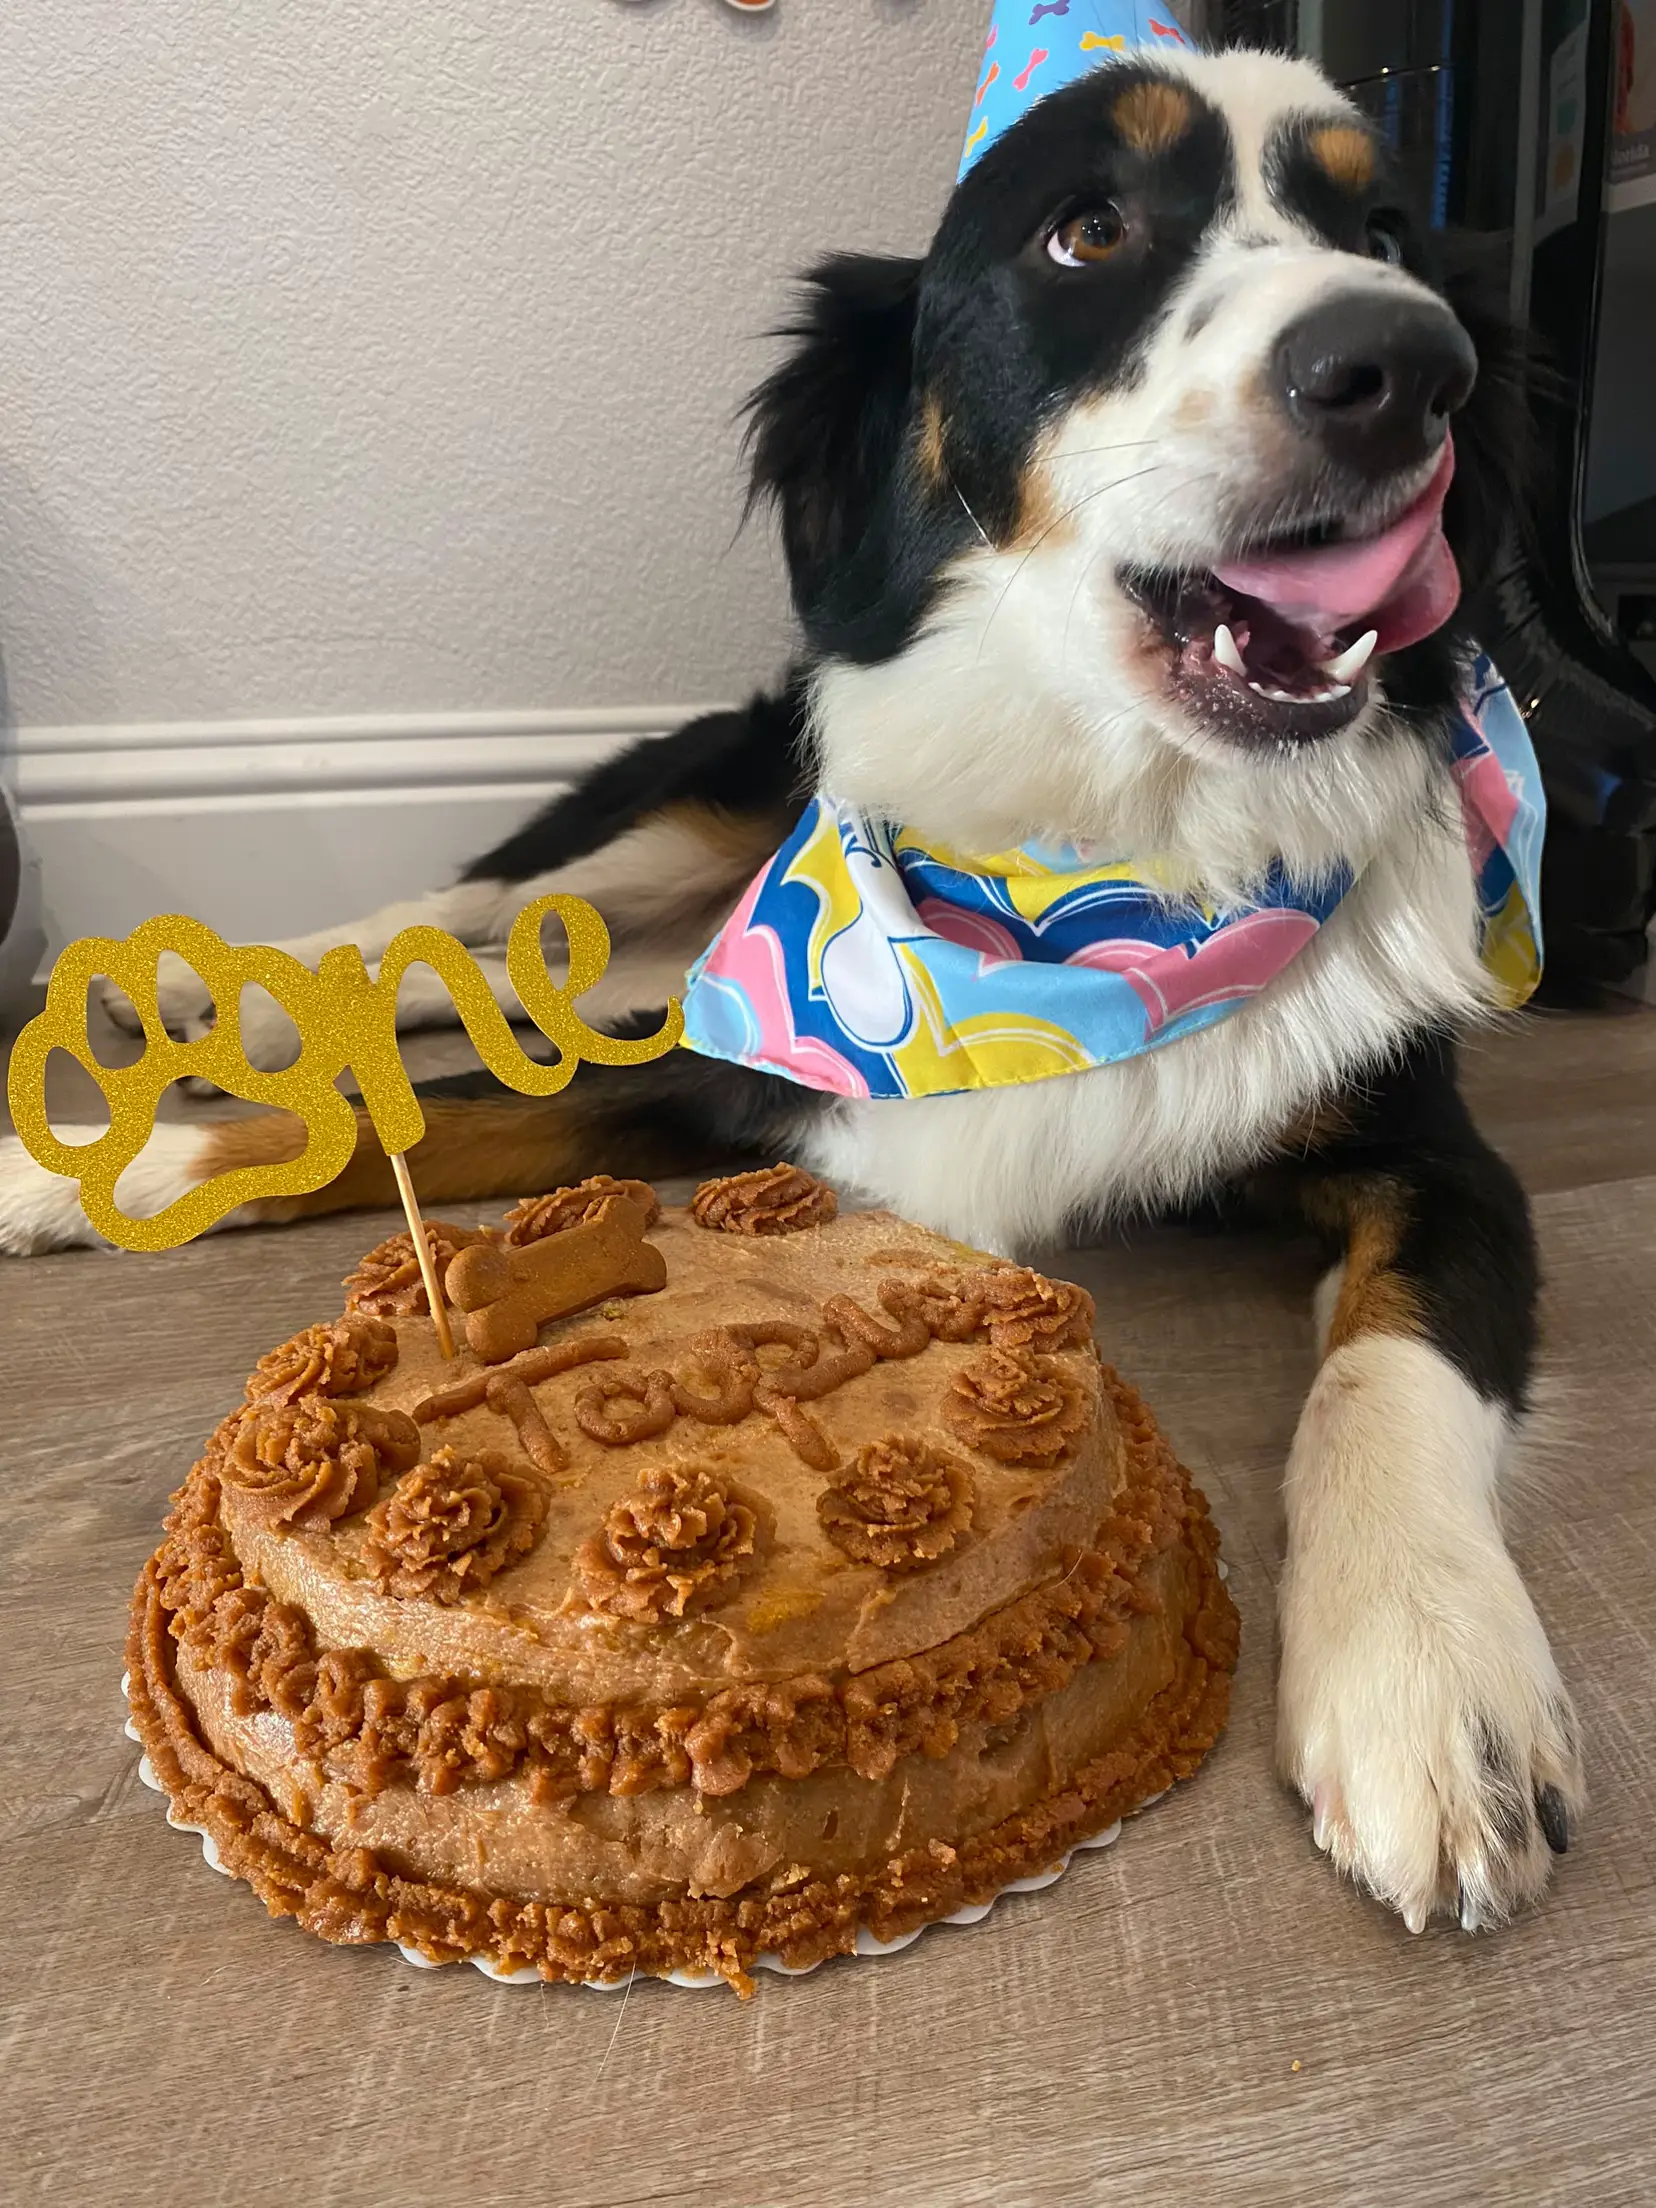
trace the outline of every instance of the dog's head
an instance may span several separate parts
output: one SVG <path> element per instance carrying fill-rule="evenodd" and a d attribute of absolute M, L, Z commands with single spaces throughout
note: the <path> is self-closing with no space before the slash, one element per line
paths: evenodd
<path fill-rule="evenodd" d="M 1455 687 L 1459 580 L 1488 561 L 1501 507 L 1511 379 L 1484 366 L 1375 134 L 1316 69 L 1285 57 L 1239 52 L 1110 65 L 1041 103 L 992 146 L 955 192 L 923 262 L 842 258 L 817 269 L 792 355 L 754 398 L 755 488 L 779 501 L 795 598 L 814 656 L 824 780 L 837 794 L 983 849 L 1031 835 L 1104 838 L 1216 883 L 1253 874 L 1275 852 L 1313 868 L 1351 854 L 1420 769 L 1418 728 L 1446 711 Z"/>

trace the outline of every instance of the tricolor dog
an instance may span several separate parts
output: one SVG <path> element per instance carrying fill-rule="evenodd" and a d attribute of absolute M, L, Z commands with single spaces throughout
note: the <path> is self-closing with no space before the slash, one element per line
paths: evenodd
<path fill-rule="evenodd" d="M 974 1245 L 1022 1256 L 1123 1215 L 1242 1199 L 1311 1224 L 1331 1258 L 1316 1312 L 1325 1353 L 1288 1460 L 1278 1753 L 1324 1850 L 1418 1930 L 1437 1910 L 1488 1926 L 1539 1895 L 1583 1802 L 1576 1725 L 1537 1614 L 1502 1540 L 1497 1495 L 1530 1395 L 1537 1271 L 1526 1201 L 1457 1094 L 1455 1036 L 1523 986 L 1493 952 L 1487 865 L 1512 851 L 1518 770 L 1467 741 L 1473 647 L 1456 606 L 1504 524 L 1523 393 L 1501 347 L 1449 293 L 1370 128 L 1309 63 L 1170 49 L 1113 56 L 1038 102 L 978 148 L 923 259 L 835 258 L 813 272 L 787 356 L 752 401 L 754 493 L 778 509 L 805 648 L 785 687 L 608 763 L 447 888 L 338 932 L 373 956 L 413 918 L 490 948 L 528 897 L 559 889 L 592 898 L 618 941 L 601 1012 L 648 1030 L 715 936 L 721 946 L 689 997 L 698 1048 L 623 1073 L 592 1066 L 553 1100 L 517 1100 L 480 1075 L 432 1084 L 419 1172 L 428 1203 L 539 1191 L 601 1169 L 630 1176 L 785 1157 Z M 224 1166 L 287 1154 L 286 1121 L 163 1126 L 122 1190 L 129 1209 L 152 1209 Z M 0 1247 L 23 1253 L 89 1239 L 73 1190 L 10 1146 L 0 1161 Z M 342 1180 L 265 1218 L 395 1200 L 371 1132 Z M 788 939 L 788 900 L 817 867 L 826 922 Z M 169 978 L 170 1015 L 186 1028 L 212 1011 L 185 973 Z M 1055 957 L 1047 917 L 1056 903 L 1074 934 Z M 409 1024 L 442 1015 L 407 990 Z"/>

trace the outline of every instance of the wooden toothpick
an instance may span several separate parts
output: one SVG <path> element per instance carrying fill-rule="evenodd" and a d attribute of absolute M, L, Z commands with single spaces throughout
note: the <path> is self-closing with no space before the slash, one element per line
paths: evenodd
<path fill-rule="evenodd" d="M 454 1358 L 455 1349 L 445 1300 L 404 1152 L 391 1153 L 391 1162 L 425 1288 L 442 1356 L 446 1360 Z"/>

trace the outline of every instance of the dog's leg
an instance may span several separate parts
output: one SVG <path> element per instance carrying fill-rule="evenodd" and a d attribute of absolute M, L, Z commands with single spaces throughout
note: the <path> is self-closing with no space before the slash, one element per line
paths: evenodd
<path fill-rule="evenodd" d="M 402 928 L 431 924 L 473 949 L 503 948 L 513 919 L 522 906 L 554 891 L 593 901 L 610 927 L 619 952 L 638 945 L 642 970 L 627 975 L 622 956 L 586 1007 L 593 1017 L 655 1001 L 676 986 L 746 882 L 787 830 L 803 768 L 804 690 L 798 678 L 777 696 L 758 696 L 741 710 L 704 715 L 665 737 L 635 744 L 558 798 L 446 888 L 387 906 L 359 921 L 284 941 L 278 946 L 311 967 L 334 945 L 355 942 L 372 970 Z M 169 953 L 159 962 L 159 1001 L 163 1022 L 179 1040 L 206 1034 L 216 1016 L 210 992 L 186 962 Z M 291 1021 L 263 991 L 244 996 L 241 1041 L 251 1064 L 270 1071 L 292 1060 L 298 1043 Z M 398 1027 L 405 1031 L 453 1023 L 453 1001 L 428 969 L 413 968 L 398 993 Z M 106 982 L 99 996 L 112 1021 L 126 1033 L 140 1032 L 136 1014 L 123 992 Z M 501 963 L 483 963 L 498 1003 L 511 1016 L 522 1012 Z"/>
<path fill-rule="evenodd" d="M 278 947 L 312 968 L 336 943 L 355 942 L 372 970 L 396 934 L 408 926 L 429 925 L 448 931 L 469 948 L 501 941 L 519 902 L 505 884 L 462 881 L 418 899 L 391 904 L 352 924 L 284 941 Z M 177 1040 L 195 1040 L 211 1030 L 216 1014 L 212 995 L 194 969 L 174 953 L 164 952 L 157 965 L 158 1004 L 164 1025 Z M 260 1070 L 272 1070 L 292 1060 L 297 1048 L 297 1034 L 282 1008 L 261 989 L 245 994 L 241 1008 L 241 1043 L 250 1062 Z M 443 1024 L 454 1017 L 451 1001 L 427 969 L 412 970 L 398 996 L 398 1028 Z M 119 986 L 106 981 L 98 992 L 102 1007 L 117 1028 L 132 1035 L 142 1031 L 135 1010 Z M 503 970 L 496 988 L 497 999 L 505 987 Z M 508 990 L 504 1001 L 510 1009 L 518 1008 Z"/>
<path fill-rule="evenodd" d="M 580 999 L 584 1015 L 609 1027 L 666 1001 L 754 871 L 788 831 L 802 770 L 803 690 L 797 680 L 778 698 L 757 698 L 743 711 L 709 716 L 609 762 L 446 891 L 287 946 L 310 963 L 336 940 L 355 940 L 373 962 L 403 925 L 434 922 L 476 947 L 503 940 L 513 914 L 534 897 L 555 890 L 589 897 L 611 926 L 616 951 L 605 977 Z M 415 1170 L 423 1201 L 455 1201 L 540 1190 L 600 1169 L 641 1174 L 694 1169 L 754 1145 L 779 1157 L 791 1146 L 790 1129 L 812 1116 L 806 1091 L 737 1070 L 717 1100 L 688 1052 L 640 1069 L 583 1068 L 572 1093 L 537 1104 L 507 1096 L 487 1075 L 421 1089 L 435 1099 Z M 298 1154 L 303 1132 L 287 1114 L 158 1126 L 118 1192 L 129 1212 L 148 1216 L 228 1166 L 282 1161 Z M 98 1242 L 80 1210 L 75 1184 L 40 1169 L 15 1138 L 0 1139 L 0 1253 L 22 1255 Z M 309 1198 L 242 1207 L 226 1227 L 396 1201 L 389 1170 L 370 1129 L 362 1128 L 354 1161 L 334 1186 Z M 255 1065 L 282 1065 L 293 1052 L 287 1019 L 254 991 L 244 1002 L 243 1044 Z M 451 1019 L 451 1002 L 433 975 L 414 967 L 399 994 L 399 1027 Z M 210 999 L 191 970 L 181 970 L 195 994 L 164 1000 L 164 1014 L 183 1035 L 200 1034 L 214 1015 Z M 479 961 L 508 1014 L 519 1009 L 498 957 Z M 752 1095 L 786 1091 L 789 1108 L 756 1113 Z M 65 1142 L 91 1142 L 101 1130 L 94 1126 L 60 1126 Z M 657 1009 L 635 1031 L 653 1033 L 664 1015 Z"/>
<path fill-rule="evenodd" d="M 1478 1136 L 1455 1091 L 1446 1054 L 1429 1053 L 1410 1075 L 1383 1085 L 1365 1125 L 1303 1169 L 1302 1206 L 1344 1253 L 1318 1299 L 1325 1355 L 1293 1443 L 1287 1474 L 1288 1556 L 1280 1595 L 1279 1767 L 1312 1808 L 1316 1844 L 1418 1931 L 1440 1906 L 1470 1929 L 1498 1922 L 1539 1894 L 1583 1804 L 1576 1724 L 1539 1618 L 1502 1538 L 1496 1493 L 1527 1404 L 1534 1328 L 1535 1262 L 1527 1204 L 1511 1172 Z"/>
<path fill-rule="evenodd" d="M 834 1101 L 773 1076 L 676 1050 L 637 1067 L 584 1064 L 566 1090 L 546 1099 L 528 1099 L 510 1093 L 481 1071 L 418 1084 L 427 1131 L 410 1157 L 423 1209 L 545 1192 L 600 1171 L 642 1178 L 713 1170 L 735 1157 L 769 1163 L 798 1154 Z M 298 1155 L 306 1138 L 301 1122 L 284 1112 L 162 1124 L 118 1184 L 117 1199 L 131 1217 L 154 1216 L 196 1185 L 232 1169 L 283 1162 Z M 0 1254 L 23 1256 L 101 1243 L 80 1208 L 76 1182 L 47 1172 L 11 1137 L 0 1140 Z M 360 1110 L 355 1153 L 337 1180 L 310 1195 L 245 1204 L 218 1222 L 219 1229 L 282 1222 L 335 1211 L 394 1206 L 398 1197 L 390 1163 Z M 650 1034 L 662 1024 L 660 1011 L 614 1022 L 621 1033 Z M 98 1128 L 64 1126 L 57 1130 L 65 1142 L 90 1142 Z"/>
<path fill-rule="evenodd" d="M 473 952 L 479 970 L 503 1012 L 517 1022 L 526 1018 L 499 947 L 518 909 L 560 883 L 551 877 L 526 885 L 491 884 L 489 900 L 468 894 L 474 885 L 461 883 L 418 902 L 384 908 L 348 931 L 324 932 L 279 946 L 312 967 L 338 941 L 356 942 L 373 974 L 392 937 L 404 927 L 427 924 L 448 931 Z M 690 925 L 690 935 L 668 933 L 663 943 L 633 945 L 620 936 L 606 974 L 580 1000 L 583 1016 L 599 1021 L 671 995 L 681 987 L 689 964 L 717 924 L 718 908 L 708 917 L 704 900 L 680 908 Z M 158 974 L 158 1000 L 165 1025 L 181 1041 L 207 1034 L 216 1016 L 211 996 L 191 967 L 171 953 L 163 953 Z M 292 1061 L 298 1050 L 297 1032 L 279 1005 L 263 990 L 245 993 L 241 1007 L 241 1045 L 251 1065 L 271 1071 Z M 433 969 L 416 963 L 404 975 L 397 995 L 397 1029 L 402 1034 L 451 1025 L 458 1019 L 450 993 Z M 115 984 L 105 983 L 101 1000 L 117 1026 L 130 1033 L 139 1032 L 136 1012 Z M 560 982 L 565 970 L 561 945 L 548 944 L 548 972 Z M 191 1094 L 218 1094 L 209 1084 L 190 1082 Z M 725 881 L 722 894 L 733 898 L 735 889 Z"/>

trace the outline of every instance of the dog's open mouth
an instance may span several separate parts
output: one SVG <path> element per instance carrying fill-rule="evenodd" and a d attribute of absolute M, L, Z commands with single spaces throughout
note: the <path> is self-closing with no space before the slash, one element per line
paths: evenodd
<path fill-rule="evenodd" d="M 1328 525 L 1268 542 L 1205 570 L 1126 568 L 1119 579 L 1173 651 L 1172 684 L 1183 705 L 1226 734 L 1245 740 L 1306 741 L 1332 733 L 1352 722 L 1368 699 L 1371 661 L 1428 635 L 1450 617 L 1460 595 L 1460 577 L 1442 529 L 1442 508 L 1453 471 L 1453 443 L 1447 442 L 1431 479 L 1403 511 L 1376 532 L 1353 538 Z"/>

